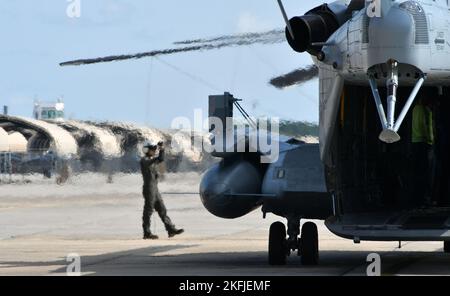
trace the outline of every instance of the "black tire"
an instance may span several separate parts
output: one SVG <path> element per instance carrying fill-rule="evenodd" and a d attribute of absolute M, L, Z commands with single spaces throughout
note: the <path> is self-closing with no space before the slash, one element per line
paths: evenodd
<path fill-rule="evenodd" d="M 445 241 L 444 244 L 444 252 L 446 253 L 450 253 L 450 241 Z"/>
<path fill-rule="evenodd" d="M 284 224 L 280 222 L 274 222 L 271 226 L 269 232 L 269 243 L 268 250 L 269 248 L 268 256 L 270 265 L 286 265 L 287 252 L 286 247 L 287 249 L 286 236 L 286 228 Z"/>
<path fill-rule="evenodd" d="M 318 232 L 316 224 L 312 222 L 308 222 L 303 225 L 301 233 L 301 263 L 304 265 L 317 265 L 319 261 L 319 249 Z"/>

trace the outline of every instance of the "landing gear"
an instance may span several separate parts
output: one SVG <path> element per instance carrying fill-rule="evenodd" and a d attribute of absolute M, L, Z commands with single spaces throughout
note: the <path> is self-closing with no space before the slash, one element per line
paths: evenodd
<path fill-rule="evenodd" d="M 450 253 L 450 241 L 445 241 L 444 244 L 444 252 L 446 253 Z"/>
<path fill-rule="evenodd" d="M 287 257 L 291 254 L 291 251 L 297 251 L 298 255 L 301 256 L 301 263 L 304 265 L 317 265 L 319 260 L 319 247 L 317 226 L 312 222 L 306 222 L 301 229 L 301 235 L 299 238 L 300 232 L 300 218 L 288 218 L 288 231 L 287 229 L 288 238 L 286 238 L 286 228 L 284 224 L 280 222 L 273 223 L 270 228 L 269 239 L 269 264 L 274 265 L 285 265 Z"/>
<path fill-rule="evenodd" d="M 317 225 L 311 222 L 308 222 L 303 225 L 302 229 L 301 242 L 301 261 L 303 265 L 317 265 L 319 260 L 319 251 L 318 234 Z"/>
<path fill-rule="evenodd" d="M 269 233 L 269 265 L 286 265 L 286 259 L 288 254 L 286 236 L 286 228 L 284 224 L 280 222 L 276 222 L 271 225 Z"/>

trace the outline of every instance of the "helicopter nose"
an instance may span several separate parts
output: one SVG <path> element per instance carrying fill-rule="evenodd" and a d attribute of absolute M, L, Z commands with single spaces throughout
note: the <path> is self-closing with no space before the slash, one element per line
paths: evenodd
<path fill-rule="evenodd" d="M 387 14 L 383 17 L 374 17 L 370 19 L 368 31 L 369 40 L 368 53 L 367 58 L 369 67 L 379 64 L 383 64 L 390 60 L 395 60 L 401 63 L 421 66 L 423 62 L 423 55 L 420 54 L 422 50 L 410 50 L 421 45 L 429 44 L 428 28 L 426 15 L 422 8 L 412 11 L 401 6 L 397 6 L 391 8 Z"/>
<path fill-rule="evenodd" d="M 383 17 L 375 17 L 371 18 L 369 26 L 369 42 L 372 44 L 382 48 L 396 48 L 413 45 L 415 40 L 414 31 L 414 20 L 408 11 L 397 8 L 393 8 Z"/>

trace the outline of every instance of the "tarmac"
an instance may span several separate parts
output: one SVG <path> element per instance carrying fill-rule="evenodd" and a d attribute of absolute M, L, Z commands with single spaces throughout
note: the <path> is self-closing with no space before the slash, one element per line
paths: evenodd
<path fill-rule="evenodd" d="M 302 266 L 296 253 L 291 255 L 286 266 L 278 267 L 270 266 L 267 261 L 268 230 L 272 222 L 284 220 L 271 214 L 264 220 L 261 212 L 257 210 L 244 217 L 234 220 L 226 220 L 215 217 L 204 209 L 196 192 L 200 176 L 196 174 L 176 174 L 168 176 L 161 186 L 170 217 L 179 226 L 186 230 L 185 234 L 169 239 L 157 215 L 153 219 L 152 229 L 161 237 L 158 241 L 142 241 L 141 222 L 143 200 L 140 194 L 140 175 L 115 176 L 113 184 L 101 184 L 103 176 L 84 176 L 63 186 L 54 185 L 51 180 L 47 181 L 36 178 L 22 184 L 0 185 L 0 275 L 14 275 L 65 276 L 70 265 L 66 258 L 70 254 L 79 254 L 81 262 L 81 275 L 154 276 L 191 276 L 220 275 L 224 276 L 345 275 L 356 275 L 365 276 L 368 267 L 367 256 L 372 253 L 380 254 L 382 275 L 450 275 L 450 255 L 443 253 L 441 242 L 408 242 L 399 247 L 398 242 L 362 242 L 356 245 L 351 241 L 339 238 L 329 232 L 321 221 L 317 221 L 320 240 L 320 264 L 316 266 Z"/>

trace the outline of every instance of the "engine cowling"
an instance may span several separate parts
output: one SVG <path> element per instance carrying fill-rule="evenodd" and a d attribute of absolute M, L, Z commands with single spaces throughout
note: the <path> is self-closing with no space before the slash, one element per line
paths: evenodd
<path fill-rule="evenodd" d="M 351 12 L 358 9 L 360 5 L 358 6 L 353 5 L 348 7 L 337 2 L 329 4 L 324 4 L 313 9 L 308 12 L 303 16 L 296 16 L 289 20 L 293 33 L 294 39 L 286 28 L 286 37 L 289 44 L 293 50 L 301 53 L 306 51 L 313 55 L 317 55 L 321 50 L 323 46 L 313 45 L 315 43 L 323 43 L 327 41 L 331 35 L 339 29 L 347 20 L 351 18 Z"/>
<path fill-rule="evenodd" d="M 214 215 L 223 218 L 232 219 L 241 217 L 251 212 L 260 206 L 260 197 L 256 196 L 261 193 L 262 176 L 257 167 L 245 160 L 238 160 L 231 162 L 226 159 L 208 170 L 203 177 L 200 186 L 200 192 L 201 200 L 206 209 Z"/>

